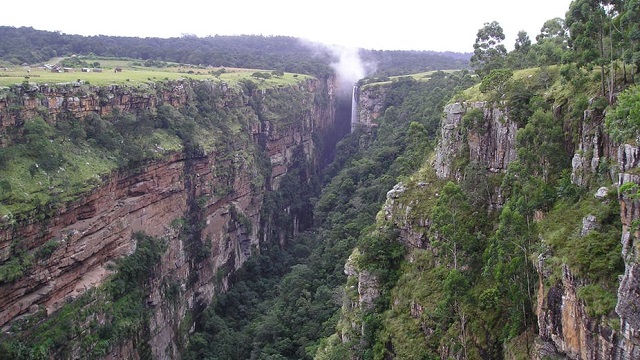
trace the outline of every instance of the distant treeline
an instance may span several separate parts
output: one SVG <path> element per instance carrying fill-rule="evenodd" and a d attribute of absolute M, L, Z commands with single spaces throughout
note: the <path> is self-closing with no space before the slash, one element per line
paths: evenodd
<path fill-rule="evenodd" d="M 95 54 L 97 56 L 130 58 L 134 59 L 175 62 L 185 64 L 266 69 L 270 69 L 324 76 L 332 72 L 330 64 L 336 61 L 333 54 L 326 49 L 318 48 L 313 49 L 295 37 L 250 35 L 234 36 L 211 36 L 207 37 L 187 36 L 176 38 L 149 38 L 104 36 L 84 36 L 37 30 L 31 27 L 14 27 L 0 26 L 0 59 L 15 65 L 41 63 L 60 56 Z M 362 59 L 375 64 L 377 75 L 392 76 L 434 70 L 455 69 L 466 68 L 471 54 L 445 53 L 426 51 L 385 51 L 361 50 Z"/>

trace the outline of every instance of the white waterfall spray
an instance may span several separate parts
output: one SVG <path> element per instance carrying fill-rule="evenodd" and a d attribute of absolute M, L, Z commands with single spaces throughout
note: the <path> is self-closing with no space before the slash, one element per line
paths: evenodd
<path fill-rule="evenodd" d="M 358 123 L 358 86 L 356 85 L 354 86 L 353 87 L 352 93 L 351 112 L 351 131 L 352 133 Z"/>
<path fill-rule="evenodd" d="M 341 124 L 347 121 L 349 93 L 351 93 L 351 113 L 350 126 L 352 131 L 359 122 L 358 115 L 358 87 L 354 85 L 368 73 L 374 72 L 376 67 L 375 63 L 364 62 L 360 57 L 360 49 L 335 45 L 329 45 L 303 40 L 304 44 L 317 51 L 319 55 L 328 51 L 335 60 L 331 65 L 335 71 L 337 78 L 337 86 L 336 93 L 341 105 Z"/>

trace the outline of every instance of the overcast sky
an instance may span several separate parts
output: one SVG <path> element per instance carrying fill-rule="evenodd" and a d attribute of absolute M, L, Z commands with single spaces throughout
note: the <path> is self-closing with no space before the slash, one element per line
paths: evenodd
<path fill-rule="evenodd" d="M 511 50 L 518 31 L 525 30 L 533 41 L 546 20 L 564 16 L 572 0 L 390 0 L 386 1 L 340 0 L 297 1 L 293 0 L 153 0 L 68 1 L 31 0 L 26 2 L 8 1 L 0 5 L 0 26 L 29 26 L 41 30 L 59 31 L 70 34 L 151 37 L 177 37 L 187 33 L 199 36 L 256 34 L 294 36 L 331 44 L 386 50 L 424 50 L 470 52 L 478 30 L 485 22 L 498 21 L 504 30 L 506 37 L 504 44 Z"/>

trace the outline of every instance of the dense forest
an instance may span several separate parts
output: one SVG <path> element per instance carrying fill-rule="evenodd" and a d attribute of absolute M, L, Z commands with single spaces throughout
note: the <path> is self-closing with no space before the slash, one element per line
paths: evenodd
<path fill-rule="evenodd" d="M 299 73 L 310 74 L 321 77 L 331 73 L 330 64 L 338 61 L 336 53 L 326 46 L 318 43 L 306 42 L 294 37 L 249 35 L 239 36 L 221 36 L 199 37 L 186 35 L 179 38 L 144 38 L 104 36 L 84 36 L 37 30 L 24 27 L 19 28 L 0 26 L 0 59 L 15 65 L 40 63 L 48 61 L 52 58 L 77 54 L 138 59 L 142 60 L 152 66 L 157 66 L 159 62 L 171 62 L 205 66 L 268 69 Z M 459 69 L 468 65 L 469 54 L 445 53 L 426 51 L 389 51 L 360 49 L 360 55 L 364 61 L 376 64 L 376 69 L 386 76 L 400 75 L 435 70 Z"/>

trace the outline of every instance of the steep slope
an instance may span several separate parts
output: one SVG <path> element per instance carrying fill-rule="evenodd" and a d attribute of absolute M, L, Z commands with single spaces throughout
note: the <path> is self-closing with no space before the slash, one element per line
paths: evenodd
<path fill-rule="evenodd" d="M 454 102 L 445 107 L 438 148 L 429 156 L 430 163 L 391 189 L 375 223 L 344 266 L 348 279 L 337 334 L 328 339 L 315 358 L 386 358 L 509 358 L 632 359 L 638 356 L 634 305 L 637 301 L 633 228 L 636 212 L 635 146 L 613 143 L 604 126 L 605 101 L 582 82 L 565 82 L 553 67 L 517 73 L 501 91 L 488 91 L 480 103 L 475 95 L 471 101 Z M 394 252 L 394 244 L 404 245 L 404 261 L 394 262 L 377 254 Z M 470 90 L 457 99 L 475 92 Z"/>
<path fill-rule="evenodd" d="M 473 82 L 468 74 L 436 73 L 428 82 L 418 82 L 412 79 L 401 79 L 385 86 L 389 99 L 377 99 L 383 104 L 380 117 L 376 118 L 375 126 L 359 126 L 338 144 L 335 161 L 324 170 L 326 184 L 314 203 L 313 211 L 314 221 L 290 246 L 264 252 L 260 258 L 254 258 L 238 274 L 229 292 L 217 299 L 198 321 L 186 359 L 218 358 L 231 359 L 265 358 L 312 359 L 322 339 L 333 332 L 339 306 L 345 298 L 340 285 L 345 281 L 344 264 L 360 235 L 372 222 L 385 198 L 386 189 L 392 186 L 397 176 L 406 176 L 420 166 L 425 151 L 433 144 L 440 115 L 438 108 L 459 89 L 467 87 Z"/>
<path fill-rule="evenodd" d="M 57 86 L 33 88 L 15 87 L 6 91 L 0 103 L 4 147 L 3 154 L 19 155 L 3 160 L 11 174 L 19 174 L 22 168 L 32 169 L 31 177 L 6 177 L 2 202 L 0 285 L 0 324 L 4 326 L 4 351 L 16 356 L 31 351 L 58 358 L 92 357 L 169 359 L 178 357 L 195 317 L 218 294 L 227 289 L 227 278 L 253 254 L 259 253 L 263 229 L 269 228 L 272 214 L 284 211 L 289 204 L 264 205 L 265 194 L 279 188 L 282 176 L 291 170 L 293 162 L 304 171 L 312 171 L 320 154 L 314 138 L 320 138 L 333 127 L 333 83 L 314 79 L 301 80 L 294 86 L 259 90 L 250 82 L 235 84 L 187 81 L 158 83 L 152 88 Z M 42 133 L 35 130 L 44 128 L 46 153 L 31 153 Z M 25 199 L 15 194 L 22 188 L 31 190 Z M 289 229 L 274 229 L 284 240 Z M 112 138 L 121 139 L 119 144 L 108 143 Z M 55 164 L 45 169 L 43 162 Z"/>

